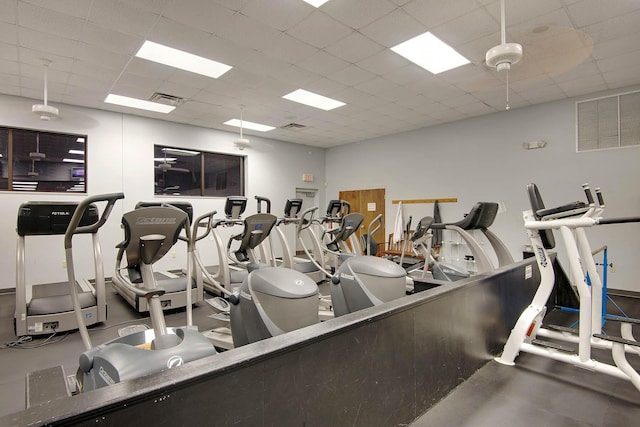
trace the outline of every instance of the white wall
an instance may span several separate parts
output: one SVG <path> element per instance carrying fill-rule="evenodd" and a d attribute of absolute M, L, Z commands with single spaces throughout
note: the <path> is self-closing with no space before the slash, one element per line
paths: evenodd
<path fill-rule="evenodd" d="M 247 155 L 246 195 L 249 199 L 247 214 L 256 212 L 255 195 L 269 197 L 272 201 L 274 214 L 281 215 L 286 199 L 296 196 L 295 187 L 314 187 L 321 190 L 324 179 L 324 149 L 282 142 L 251 136 L 251 147 L 241 152 L 232 145 L 237 134 L 128 115 L 58 104 L 63 119 L 44 123 L 30 113 L 31 106 L 36 100 L 0 95 L 0 125 L 88 135 L 88 193 L 91 195 L 124 191 L 126 200 L 117 203 L 109 221 L 100 232 L 107 277 L 112 275 L 115 262 L 115 245 L 121 241 L 120 216 L 142 200 L 171 200 L 171 198 L 154 198 L 153 144 L 190 148 L 207 151 Z M 0 234 L 2 238 L 0 249 L 0 289 L 15 288 L 16 216 L 21 203 L 32 200 L 74 201 L 82 199 L 82 195 L 17 193 L 4 191 L 0 193 Z M 62 266 L 64 255 L 61 236 L 27 237 L 27 283 L 46 283 L 66 280 L 66 273 Z M 76 273 L 79 277 L 93 277 L 90 247 L 90 239 L 80 236 L 74 240 Z M 224 198 L 181 199 L 193 203 L 195 217 L 212 210 L 223 211 Z M 183 253 L 177 249 L 177 257 L 163 260 L 158 264 L 159 268 L 174 269 L 184 265 Z M 312 173 L 316 180 L 310 185 L 302 182 L 302 173 Z M 213 260 L 213 253 L 202 254 L 206 260 Z M 325 202 L 321 191 L 321 205 Z M 212 243 L 204 248 L 214 248 Z"/>
<path fill-rule="evenodd" d="M 529 208 L 524 186 L 532 181 L 537 184 L 548 208 L 584 198 L 579 185 L 585 182 L 602 188 L 607 208 L 605 217 L 640 216 L 640 147 L 581 153 L 576 153 L 575 116 L 575 99 L 513 110 L 328 149 L 326 159 L 327 199 L 336 198 L 340 190 L 386 188 L 387 235 L 392 231 L 397 205 L 392 205 L 391 200 L 457 197 L 459 202 L 442 204 L 440 211 L 444 222 L 458 221 L 476 201 L 497 201 L 503 203 L 506 211 L 498 215 L 492 229 L 507 245 L 515 259 L 520 259 L 527 238 L 523 226 L 522 211 Z M 609 248 L 609 260 L 615 264 L 615 272 L 608 277 L 610 288 L 640 291 L 637 262 L 640 251 L 640 225 L 634 224 L 600 226 L 588 231 L 594 249 L 606 244 Z M 414 221 L 433 212 L 433 204 L 405 205 L 405 218 L 412 214 Z M 549 142 L 545 149 L 524 150 L 521 143 L 541 139 Z M 639 89 L 628 88 L 610 93 L 618 93 Z M 605 95 L 597 94 L 582 99 Z"/>

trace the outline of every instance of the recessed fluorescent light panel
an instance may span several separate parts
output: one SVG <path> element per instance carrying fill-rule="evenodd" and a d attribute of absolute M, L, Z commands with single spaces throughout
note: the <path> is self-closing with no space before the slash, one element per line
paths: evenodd
<path fill-rule="evenodd" d="M 176 68 L 214 78 L 218 78 L 232 68 L 231 66 L 186 52 L 149 41 L 145 41 L 143 45 L 135 56 L 145 59 L 156 62 Z"/>
<path fill-rule="evenodd" d="M 346 105 L 344 102 L 339 101 L 317 94 L 301 89 L 299 89 L 283 96 L 283 98 L 289 100 L 300 103 L 327 111 Z"/>
<path fill-rule="evenodd" d="M 80 150 L 77 150 L 71 149 L 67 152 L 70 154 L 84 155 L 84 151 Z"/>
<path fill-rule="evenodd" d="M 329 0 L 303 0 L 307 3 L 317 8 L 321 6 Z"/>
<path fill-rule="evenodd" d="M 437 74 L 469 63 L 470 61 L 465 58 L 448 45 L 440 40 L 431 33 L 427 32 L 390 48 L 391 50 L 422 67 L 434 74 Z"/>
<path fill-rule="evenodd" d="M 270 126 L 251 122 L 244 120 L 232 119 L 224 122 L 224 124 L 237 127 L 241 127 L 244 129 L 249 129 L 258 131 L 265 132 L 275 129 L 275 127 Z"/>
<path fill-rule="evenodd" d="M 119 95 L 109 94 L 105 100 L 106 104 L 107 103 L 115 104 L 133 108 L 141 109 L 163 113 L 168 113 L 174 110 L 175 106 L 166 105 L 129 97 Z"/>
<path fill-rule="evenodd" d="M 73 163 L 84 163 L 84 160 L 77 159 L 65 158 L 64 158 L 63 157 L 62 162 Z"/>

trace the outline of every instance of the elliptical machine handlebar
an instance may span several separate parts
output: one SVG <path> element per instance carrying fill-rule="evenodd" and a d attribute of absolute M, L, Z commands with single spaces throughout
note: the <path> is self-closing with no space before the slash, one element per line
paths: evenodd
<path fill-rule="evenodd" d="M 266 203 L 266 213 L 271 213 L 271 202 L 268 198 L 256 195 L 255 198 L 257 201 L 257 213 L 262 213 L 261 211 L 262 203 Z"/>
<path fill-rule="evenodd" d="M 64 236 L 64 241 L 65 249 L 68 249 L 72 247 L 71 239 L 74 234 L 87 233 L 95 233 L 107 220 L 117 200 L 124 199 L 124 195 L 121 191 L 120 193 L 115 193 L 91 196 L 81 201 L 77 206 L 71 219 Z M 99 220 L 93 224 L 85 226 L 78 226 L 82 218 L 91 203 L 107 201 L 107 206 L 105 207 Z"/>
<path fill-rule="evenodd" d="M 194 242 L 201 240 L 206 237 L 207 237 L 210 232 L 212 228 L 213 218 L 217 213 L 217 209 L 213 211 L 209 212 L 202 215 L 195 220 L 193 225 L 192 238 Z M 206 231 L 201 235 L 197 235 L 198 228 L 206 228 Z M 204 223 L 206 219 L 206 225 Z"/>
<path fill-rule="evenodd" d="M 76 208 L 68 226 L 64 236 L 65 254 L 68 282 L 70 289 L 70 293 L 78 327 L 84 346 L 88 350 L 92 347 L 88 331 L 83 319 L 82 310 L 76 286 L 76 281 L 74 267 L 72 244 L 72 238 L 74 234 L 86 232 L 92 233 L 94 240 L 97 238 L 97 231 L 107 220 L 117 200 L 124 199 L 124 194 L 121 192 L 101 195 L 91 196 L 81 201 Z M 107 201 L 107 205 L 98 221 L 92 225 L 79 227 L 81 219 L 90 204 Z M 102 270 L 102 265 L 98 265 L 97 268 Z"/>
<path fill-rule="evenodd" d="M 315 212 L 319 209 L 317 206 L 315 206 L 305 210 L 300 216 L 300 220 L 298 224 L 297 230 L 298 234 L 302 231 L 310 227 L 314 221 L 313 217 Z M 307 215 L 309 217 L 307 220 Z"/>

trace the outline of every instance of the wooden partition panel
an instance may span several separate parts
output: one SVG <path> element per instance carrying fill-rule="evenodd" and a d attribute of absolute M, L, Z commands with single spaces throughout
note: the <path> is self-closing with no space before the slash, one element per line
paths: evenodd
<path fill-rule="evenodd" d="M 499 352 L 522 310 L 528 305 L 539 281 L 535 260 L 528 259 L 492 273 L 473 277 L 460 283 L 443 286 L 277 337 L 194 362 L 178 368 L 78 396 L 58 400 L 0 419 L 0 425 L 125 425 L 308 426 L 389 426 L 407 424 L 425 412 Z M 533 277 L 526 279 L 525 268 L 533 272 Z"/>

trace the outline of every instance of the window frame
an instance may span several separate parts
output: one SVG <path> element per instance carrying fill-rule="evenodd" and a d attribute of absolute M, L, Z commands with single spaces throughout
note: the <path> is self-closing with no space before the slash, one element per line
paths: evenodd
<path fill-rule="evenodd" d="M 154 197 L 201 198 L 224 198 L 230 196 L 244 196 L 246 193 L 246 155 L 241 155 L 212 151 L 165 145 L 166 144 L 154 144 L 153 148 L 154 160 Z M 162 164 L 162 158 L 160 153 L 164 152 L 164 159 L 169 158 L 166 150 L 171 150 L 174 154 L 181 151 L 188 153 L 198 153 L 196 154 L 186 154 L 190 157 L 198 156 L 199 160 L 199 169 L 196 181 L 200 184 L 197 188 L 197 194 L 192 193 L 184 194 L 182 192 L 169 194 L 161 191 L 175 187 L 175 185 L 166 185 L 175 183 L 175 180 L 170 183 L 165 182 L 164 190 L 159 190 L 158 166 Z M 237 186 L 228 187 L 229 178 L 225 174 L 225 183 L 224 188 L 217 188 L 218 183 L 217 176 L 224 171 L 216 170 L 208 171 L 206 166 L 207 162 L 207 156 L 212 156 L 227 160 L 232 159 L 239 162 L 237 166 L 237 170 L 233 169 L 237 175 Z M 170 154 L 175 159 L 171 162 L 164 161 L 164 163 L 176 164 L 176 170 L 189 169 L 183 167 L 188 165 L 182 164 L 177 160 L 177 156 Z M 220 194 L 207 194 L 207 191 L 220 192 Z M 216 177 L 213 181 L 208 183 L 211 176 Z M 170 166 L 163 172 L 167 173 L 171 168 Z M 193 190 L 193 186 L 185 191 Z M 193 174 L 191 178 L 196 178 Z"/>
<path fill-rule="evenodd" d="M 88 135 L 82 134 L 38 129 L 34 129 L 0 125 L 0 132 L 6 133 L 7 152 L 6 165 L 7 170 L 6 185 L 4 187 L 4 177 L 0 177 L 3 186 L 0 188 L 0 192 L 15 193 L 57 194 L 61 195 L 82 194 L 86 195 L 88 191 Z M 42 178 L 35 180 L 17 175 L 16 162 L 22 162 L 16 149 L 16 133 L 34 133 L 38 141 L 43 134 L 50 140 L 41 142 L 46 145 L 51 143 L 65 145 L 64 149 L 60 149 L 53 155 L 59 155 L 61 160 L 55 161 L 47 160 L 48 170 L 60 169 L 54 173 L 66 176 L 68 171 L 68 179 L 50 179 Z M 83 138 L 81 150 L 83 154 L 70 154 L 69 157 L 64 157 L 64 151 L 71 147 L 69 140 L 77 139 Z M 74 177 L 73 170 L 82 167 L 82 176 Z M 75 155 L 83 156 L 77 163 L 68 161 Z M 36 151 L 51 156 L 51 151 L 47 152 L 39 147 Z M 38 160 L 32 160 L 32 173 Z M 35 189 L 28 183 L 37 182 Z M 40 186 L 41 181 L 44 185 Z M 63 159 L 67 159 L 66 163 Z"/>

